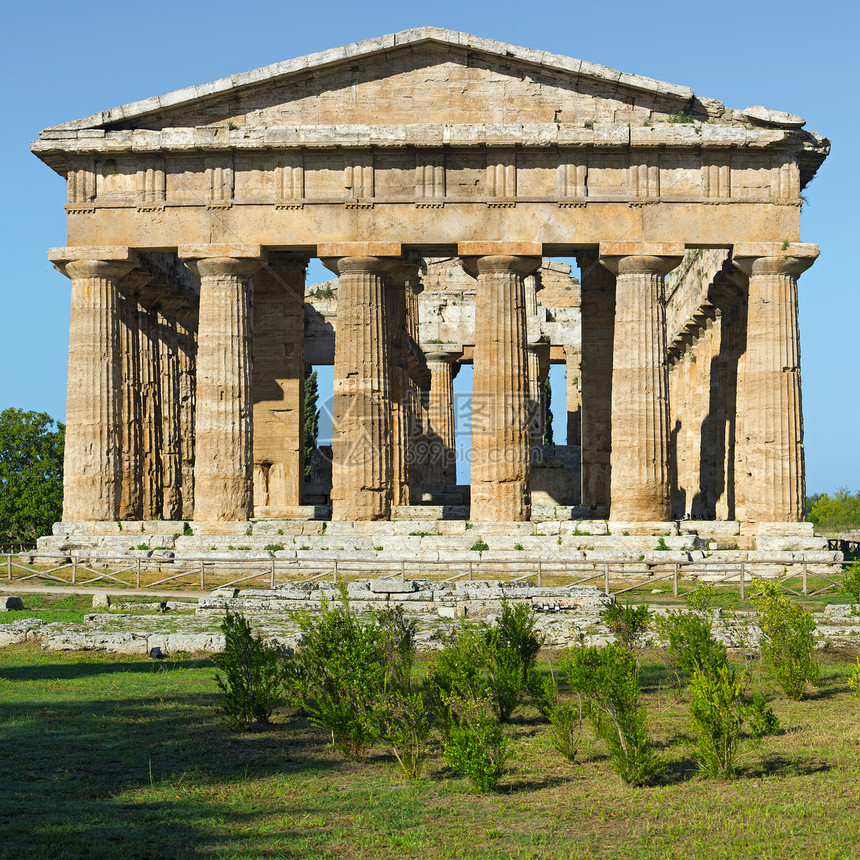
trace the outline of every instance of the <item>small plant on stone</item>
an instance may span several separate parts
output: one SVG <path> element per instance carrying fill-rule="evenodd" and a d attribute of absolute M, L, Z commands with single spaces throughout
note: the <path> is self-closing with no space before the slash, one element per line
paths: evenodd
<path fill-rule="evenodd" d="M 477 540 L 471 548 L 472 551 L 483 552 L 489 550 L 489 546 L 481 539 Z"/>
<path fill-rule="evenodd" d="M 642 604 L 636 607 L 632 606 L 629 601 L 623 606 L 616 602 L 607 606 L 602 615 L 602 620 L 623 647 L 633 649 L 649 629 L 652 622 L 652 616 L 648 604 Z"/>
<path fill-rule="evenodd" d="M 761 652 L 764 665 L 774 681 L 789 699 L 800 701 L 805 694 L 807 686 L 816 682 L 819 676 L 819 669 L 814 657 L 816 638 L 816 627 L 814 619 L 809 611 L 791 601 L 774 582 L 762 582 L 752 599 L 758 611 L 758 623 L 762 633 Z"/>
<path fill-rule="evenodd" d="M 522 551 L 524 546 L 520 543 L 515 543 L 514 548 L 517 551 Z"/>
<path fill-rule="evenodd" d="M 655 755 L 646 727 L 647 714 L 639 704 L 639 667 L 635 657 L 628 648 L 613 643 L 601 648 L 582 648 L 571 650 L 563 666 L 571 689 L 581 696 L 583 711 L 590 721 L 596 736 L 605 743 L 614 768 L 625 783 L 639 786 L 647 784 L 660 772 L 661 766 Z"/>
<path fill-rule="evenodd" d="M 146 543 L 141 543 L 136 546 L 137 551 L 138 550 L 146 550 L 149 548 Z"/>
<path fill-rule="evenodd" d="M 274 552 L 284 550 L 284 545 L 271 544 L 266 546 L 265 548 L 267 551 Z"/>
<path fill-rule="evenodd" d="M 660 551 L 669 551 L 670 547 L 666 543 L 665 538 L 660 536 L 655 547 L 655 550 Z"/>
<path fill-rule="evenodd" d="M 228 611 L 221 625 L 221 630 L 225 637 L 225 651 L 212 657 L 212 661 L 221 672 L 215 677 L 222 694 L 221 709 L 225 720 L 234 730 L 245 731 L 255 722 L 267 724 L 274 709 L 282 698 L 285 656 L 282 649 L 268 644 L 252 632 L 249 622 L 242 615 Z"/>
<path fill-rule="evenodd" d="M 184 525 L 183 535 L 186 536 L 193 536 L 193 530 L 187 522 Z"/>

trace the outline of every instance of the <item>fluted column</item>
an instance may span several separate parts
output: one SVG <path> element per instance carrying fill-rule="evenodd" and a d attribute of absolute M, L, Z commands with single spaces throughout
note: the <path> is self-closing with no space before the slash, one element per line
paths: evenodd
<path fill-rule="evenodd" d="M 158 381 L 161 418 L 161 444 L 159 449 L 161 496 L 160 518 L 174 521 L 180 517 L 182 508 L 181 485 L 181 447 L 180 426 L 178 332 L 175 314 L 175 304 L 168 300 L 161 301 L 157 313 L 158 346 L 159 352 L 159 372 Z"/>
<path fill-rule="evenodd" d="M 616 275 L 616 289 L 612 384 L 610 516 L 613 520 L 637 522 L 669 520 L 670 514 L 668 362 L 666 336 L 664 276 L 681 261 L 683 244 L 642 245 L 638 243 L 605 243 L 600 246 L 601 263 Z"/>
<path fill-rule="evenodd" d="M 529 486 L 530 466 L 528 415 L 528 385 L 526 347 L 525 292 L 524 278 L 540 266 L 542 257 L 496 253 L 464 258 L 464 268 L 477 279 L 472 420 L 471 519 L 480 522 L 529 520 L 531 510 Z"/>
<path fill-rule="evenodd" d="M 161 447 L 163 426 L 160 394 L 161 354 L 159 343 L 157 311 L 138 302 L 138 368 L 140 415 L 140 453 L 139 472 L 141 507 L 140 517 L 144 520 L 153 520 L 161 517 L 162 501 Z"/>
<path fill-rule="evenodd" d="M 449 352 L 427 352 L 426 357 L 427 367 L 431 376 L 428 404 L 428 414 L 429 426 L 426 434 L 427 450 L 427 469 L 425 477 L 426 484 L 447 486 L 456 484 L 456 467 L 455 424 L 453 386 L 457 355 Z"/>
<path fill-rule="evenodd" d="M 201 522 L 248 520 L 252 513 L 252 485 L 251 321 L 252 289 L 250 277 L 259 268 L 261 253 L 259 246 L 239 246 L 235 249 L 216 246 L 180 247 L 180 255 L 201 278 L 198 332 L 194 485 L 195 491 L 194 520 Z"/>
<path fill-rule="evenodd" d="M 579 251 L 575 257 L 580 268 L 581 292 L 581 347 L 580 364 L 581 406 L 580 415 L 582 504 L 590 506 L 608 505 L 610 498 L 610 460 L 611 446 L 613 342 L 615 307 L 615 277 L 608 269 L 600 265 L 597 251 Z"/>
<path fill-rule="evenodd" d="M 185 520 L 193 519 L 194 508 L 194 430 L 196 387 L 196 361 L 197 341 L 196 337 L 197 315 L 197 308 L 182 308 L 177 315 L 178 337 L 178 365 L 179 369 L 178 384 L 181 472 L 181 510 L 180 517 Z"/>
<path fill-rule="evenodd" d="M 745 518 L 752 521 L 793 522 L 804 518 L 805 485 L 797 290 L 797 277 L 812 265 L 818 254 L 816 244 L 774 244 L 739 244 L 734 247 L 733 263 L 749 277 L 746 355 L 743 385 L 744 437 L 743 441 L 745 469 L 744 483 Z"/>
<path fill-rule="evenodd" d="M 391 270 L 387 278 L 385 298 L 386 308 L 386 322 L 388 334 L 391 438 L 391 469 L 392 505 L 409 505 L 411 500 L 408 471 L 409 465 L 409 415 L 410 411 L 409 394 L 409 377 L 407 363 L 407 292 L 412 293 L 409 282 L 418 270 L 417 265 L 402 264 Z"/>
<path fill-rule="evenodd" d="M 142 433 L 142 406 L 140 396 L 140 339 L 138 309 L 138 293 L 151 279 L 151 274 L 142 270 L 134 270 L 120 280 L 120 356 L 121 370 L 120 465 L 121 485 L 118 518 L 122 520 L 139 520 L 142 516 L 141 451 Z"/>
<path fill-rule="evenodd" d="M 270 254 L 268 265 L 254 277 L 254 381 L 253 385 L 254 413 L 253 445 L 254 467 L 254 509 L 301 505 L 304 479 L 303 415 L 305 355 L 304 348 L 304 292 L 307 257 L 299 254 Z M 267 515 L 278 516 L 277 510 L 270 510 Z"/>
<path fill-rule="evenodd" d="M 388 353 L 389 346 L 385 315 L 386 278 L 397 261 L 375 255 L 337 256 L 324 255 L 323 263 L 338 275 L 338 296 L 334 370 L 332 446 L 332 519 L 337 520 L 376 520 L 389 518 L 391 505 L 390 384 Z"/>
<path fill-rule="evenodd" d="M 61 249 L 49 251 L 49 258 L 72 282 L 69 356 L 64 467 L 63 521 L 110 521 L 118 518 L 121 487 L 121 462 L 120 458 L 121 374 L 119 350 L 119 301 L 118 280 L 133 268 L 135 262 L 129 259 L 128 248 L 92 249 L 110 251 L 114 259 L 86 258 L 87 249 Z"/>
<path fill-rule="evenodd" d="M 531 455 L 533 460 L 538 455 L 544 440 L 545 421 L 543 387 L 543 378 L 541 372 L 539 348 L 536 344 L 528 344 L 526 353 L 528 381 L 528 416 Z"/>

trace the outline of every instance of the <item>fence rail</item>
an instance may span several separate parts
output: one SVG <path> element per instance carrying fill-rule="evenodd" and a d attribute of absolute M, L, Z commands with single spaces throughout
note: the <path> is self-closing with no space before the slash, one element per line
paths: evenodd
<path fill-rule="evenodd" d="M 599 584 L 606 594 L 621 595 L 662 582 L 671 583 L 673 596 L 678 597 L 680 580 L 705 576 L 709 582 L 738 586 L 741 600 L 746 600 L 748 588 L 757 580 L 770 579 L 792 595 L 812 597 L 843 588 L 835 578 L 849 562 L 787 561 L 727 561 L 645 562 L 622 559 L 589 562 L 525 558 L 514 561 L 472 560 L 459 561 L 334 559 L 317 561 L 293 559 L 216 559 L 161 562 L 150 559 L 137 559 L 118 568 L 116 558 L 89 556 L 86 561 L 73 559 L 45 569 L 15 561 L 11 555 L 6 558 L 6 579 L 14 582 L 45 581 L 62 585 L 92 586 L 97 584 L 122 588 L 154 590 L 169 583 L 208 590 L 255 584 L 273 588 L 287 582 L 307 583 L 328 579 L 339 581 L 358 578 L 438 579 L 442 582 L 481 579 L 498 579 L 510 582 L 534 581 L 538 586 Z M 763 576 L 761 567 L 783 568 L 782 575 Z M 625 581 L 622 588 L 617 587 L 619 578 Z M 642 581 L 627 582 L 640 576 Z"/>

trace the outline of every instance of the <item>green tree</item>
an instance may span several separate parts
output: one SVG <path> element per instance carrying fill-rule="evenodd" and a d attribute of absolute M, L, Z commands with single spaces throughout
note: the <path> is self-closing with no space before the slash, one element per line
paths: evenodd
<path fill-rule="evenodd" d="M 551 407 L 552 397 L 552 388 L 550 378 L 548 374 L 543 383 L 543 388 L 545 397 L 544 404 L 544 434 L 543 445 L 554 445 L 553 414 Z"/>
<path fill-rule="evenodd" d="M 44 413 L 9 408 L 0 412 L 0 544 L 33 543 L 39 536 L 50 532 L 53 523 L 61 519 L 63 492 L 63 459 L 65 426 Z"/>
<path fill-rule="evenodd" d="M 306 480 L 310 480 L 312 468 L 311 460 L 313 453 L 317 446 L 318 426 L 320 412 L 317 407 L 318 397 L 317 371 L 314 370 L 304 378 L 303 417 L 303 450 L 304 476 Z"/>
<path fill-rule="evenodd" d="M 860 490 L 852 494 L 846 486 L 836 490 L 832 496 L 828 494 L 817 494 L 807 498 L 807 520 L 814 524 L 818 533 L 830 534 L 860 529 Z"/>

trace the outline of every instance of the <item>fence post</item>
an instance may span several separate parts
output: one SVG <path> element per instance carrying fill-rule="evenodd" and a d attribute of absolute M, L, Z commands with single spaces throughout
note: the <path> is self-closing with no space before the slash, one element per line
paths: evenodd
<path fill-rule="evenodd" d="M 679 572 L 679 563 L 675 561 L 673 572 L 673 595 L 676 599 L 678 596 Z"/>
<path fill-rule="evenodd" d="M 140 558 L 137 558 L 136 561 L 136 573 L 135 571 L 136 588 L 140 588 L 141 563 Z"/>
<path fill-rule="evenodd" d="M 12 570 L 11 553 L 7 556 L 8 576 L 8 580 L 11 581 L 12 579 Z"/>
<path fill-rule="evenodd" d="M 542 587 L 542 562 L 538 559 L 538 573 L 537 577 L 538 581 L 538 587 Z"/>
<path fill-rule="evenodd" d="M 609 567 L 609 562 L 604 562 L 604 590 L 607 595 L 611 594 L 610 593 Z"/>
<path fill-rule="evenodd" d="M 745 565 L 743 561 L 741 561 L 740 566 L 740 598 L 743 602 L 745 599 Z"/>
<path fill-rule="evenodd" d="M 72 557 L 72 584 L 76 584 L 76 573 L 77 561 L 76 557 Z"/>
<path fill-rule="evenodd" d="M 200 586 L 201 590 L 205 590 L 205 561 L 201 560 L 200 565 Z"/>
<path fill-rule="evenodd" d="M 405 581 L 405 561 L 401 559 L 400 566 L 400 575 L 401 581 Z"/>
<path fill-rule="evenodd" d="M 333 580 L 336 584 L 338 581 L 338 560 L 335 558 L 333 561 Z"/>
<path fill-rule="evenodd" d="M 473 581 L 473 563 L 470 559 L 469 564 L 469 581 Z"/>
<path fill-rule="evenodd" d="M 808 595 L 808 574 L 807 565 L 805 561 L 802 566 L 803 590 L 804 595 Z"/>
<path fill-rule="evenodd" d="M 270 588 L 274 588 L 275 584 L 275 559 L 273 558 L 271 559 L 270 578 Z"/>

